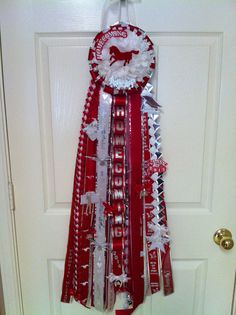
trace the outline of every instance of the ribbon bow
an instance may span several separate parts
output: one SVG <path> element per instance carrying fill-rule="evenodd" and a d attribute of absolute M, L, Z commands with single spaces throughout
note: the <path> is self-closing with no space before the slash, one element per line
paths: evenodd
<path fill-rule="evenodd" d="M 119 209 L 116 205 L 116 207 L 112 206 L 105 202 L 103 202 L 104 208 L 105 206 L 104 213 L 104 214 L 109 216 L 113 216 L 119 213 Z"/>
<path fill-rule="evenodd" d="M 91 159 L 95 161 L 100 163 L 100 165 L 105 165 L 105 162 L 106 164 L 109 160 L 110 162 L 110 157 L 109 156 L 105 158 L 102 158 L 102 159 L 98 157 L 92 156 L 86 156 L 86 157 Z"/>
<path fill-rule="evenodd" d="M 110 249 L 110 244 L 109 244 L 105 242 L 98 242 L 97 240 L 93 239 L 91 240 L 91 244 L 92 244 L 99 250 L 103 250 Z"/>
<path fill-rule="evenodd" d="M 87 205 L 86 210 L 86 214 L 90 213 L 91 215 L 92 211 L 92 204 L 98 203 L 100 200 L 100 198 L 98 194 L 94 192 L 86 192 L 86 194 L 82 195 L 81 198 L 81 203 L 82 205 L 86 204 Z"/>
<path fill-rule="evenodd" d="M 84 128 L 83 129 L 87 134 L 89 138 L 93 141 L 97 139 L 98 123 L 96 119 L 93 120 L 93 121 Z"/>
<path fill-rule="evenodd" d="M 150 244 L 149 250 L 159 249 L 164 252 L 165 252 L 165 250 L 164 245 L 168 243 L 170 240 L 168 233 L 168 228 L 165 226 L 155 225 L 151 224 L 153 225 L 151 227 L 154 232 L 151 236 L 148 236 L 146 237 L 148 241 Z"/>
<path fill-rule="evenodd" d="M 116 275 L 112 273 L 110 273 L 108 277 L 109 281 L 113 283 L 114 281 L 115 285 L 123 286 L 122 285 L 122 284 L 128 282 L 129 278 L 127 275 L 127 274 Z"/>

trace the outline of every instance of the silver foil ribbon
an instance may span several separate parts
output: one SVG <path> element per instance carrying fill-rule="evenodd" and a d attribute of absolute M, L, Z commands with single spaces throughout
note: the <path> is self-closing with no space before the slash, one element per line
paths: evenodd
<path fill-rule="evenodd" d="M 108 155 L 109 141 L 110 130 L 111 110 L 112 96 L 104 91 L 101 91 L 100 95 L 98 115 L 97 144 L 96 173 L 97 171 L 97 187 L 96 192 L 100 197 L 100 201 L 95 206 L 96 217 L 95 222 L 95 226 L 96 234 L 94 242 L 94 269 L 93 273 L 94 295 L 94 305 L 96 309 L 103 311 L 104 307 L 104 290 L 105 268 L 105 256 L 106 246 L 103 245 L 106 244 L 105 222 L 104 213 L 104 207 L 103 202 L 105 202 L 107 197 L 108 173 L 108 167 L 109 159 Z"/>
<path fill-rule="evenodd" d="M 153 200 L 152 204 L 153 208 L 152 212 L 154 217 L 149 225 L 150 229 L 154 232 L 151 236 L 147 237 L 147 241 L 151 244 L 149 250 L 159 249 L 164 252 L 164 244 L 168 243 L 170 240 L 168 233 L 168 229 L 165 225 L 160 222 L 163 217 L 160 194 L 161 196 L 163 188 L 163 183 L 159 183 L 159 179 L 162 179 L 162 175 L 156 172 L 152 174 L 151 179 L 153 180 L 152 189 L 152 194 Z M 142 112 L 147 113 L 148 117 L 148 121 L 150 141 L 150 148 L 151 160 L 162 159 L 161 144 L 160 128 L 159 119 L 160 114 L 159 109 L 160 105 L 152 98 L 152 93 L 153 87 L 149 82 L 145 87 L 142 93 Z"/>
<path fill-rule="evenodd" d="M 152 191 L 153 200 L 152 204 L 154 208 L 153 211 L 154 217 L 149 227 L 153 230 L 153 234 L 148 238 L 147 238 L 149 242 L 151 242 L 150 250 L 155 249 L 159 249 L 164 252 L 164 245 L 170 241 L 168 233 L 168 229 L 165 225 L 160 223 L 163 217 L 163 210 L 161 205 L 162 199 L 161 201 L 160 195 L 162 195 L 163 187 L 163 183 L 158 184 L 160 178 L 162 183 L 162 174 L 155 172 L 151 177 L 153 181 L 152 187 L 153 193 Z M 158 110 L 154 113 L 148 113 L 148 120 L 150 140 L 150 145 L 151 159 L 153 160 L 162 159 L 162 154 L 160 149 L 161 145 L 160 127 L 159 120 L 159 114 Z"/>

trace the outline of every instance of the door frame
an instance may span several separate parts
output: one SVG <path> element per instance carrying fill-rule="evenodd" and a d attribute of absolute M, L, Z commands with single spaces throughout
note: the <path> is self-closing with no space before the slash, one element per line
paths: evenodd
<path fill-rule="evenodd" d="M 23 304 L 21 290 L 19 266 L 17 247 L 17 241 L 15 225 L 15 214 L 11 207 L 9 196 L 9 184 L 12 182 L 11 177 L 10 154 L 8 138 L 7 126 L 6 105 L 4 91 L 4 77 L 1 40 L 1 28 L 0 31 L 0 175 L 0 202 L 1 206 L 0 217 L 1 226 L 0 231 L 0 249 L 1 253 L 0 257 L 0 261 L 2 284 L 4 299 L 5 315 L 23 315 Z"/>

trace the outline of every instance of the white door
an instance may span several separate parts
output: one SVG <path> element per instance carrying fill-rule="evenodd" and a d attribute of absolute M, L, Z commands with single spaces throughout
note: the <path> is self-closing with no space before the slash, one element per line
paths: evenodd
<path fill-rule="evenodd" d="M 131 20 L 150 34 L 158 53 L 158 76 L 153 79 L 158 91 L 158 99 L 163 108 L 163 113 L 161 118 L 164 156 L 170 165 L 166 179 L 166 193 L 172 250 L 175 293 L 165 298 L 161 292 L 147 299 L 144 305 L 137 310 L 136 314 L 163 315 L 230 315 L 233 301 L 233 293 L 236 262 L 236 248 L 226 252 L 213 242 L 213 234 L 220 227 L 228 228 L 236 239 L 236 202 L 235 198 L 236 158 L 235 140 L 236 136 L 236 0 L 221 0 L 142 0 L 129 3 Z M 24 315 L 54 315 L 99 314 L 83 308 L 78 303 L 60 304 L 60 299 L 64 260 L 66 251 L 74 165 L 82 110 L 90 77 L 87 60 L 88 49 L 94 36 L 100 30 L 102 11 L 107 6 L 111 24 L 116 21 L 116 1 L 100 0 L 50 0 L 1 0 L 0 8 L 4 79 L 12 172 L 16 205 L 15 214 Z"/>

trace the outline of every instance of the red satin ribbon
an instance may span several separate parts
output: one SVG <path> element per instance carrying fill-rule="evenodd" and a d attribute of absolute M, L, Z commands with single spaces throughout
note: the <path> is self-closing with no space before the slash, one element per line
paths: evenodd
<path fill-rule="evenodd" d="M 137 93 L 129 96 L 128 105 L 128 124 L 127 133 L 128 155 L 128 165 L 129 171 L 128 178 L 128 182 L 130 201 L 130 225 L 130 263 L 132 282 L 133 310 L 140 304 L 143 302 L 144 296 L 144 282 L 143 275 L 144 271 L 143 244 L 143 200 L 135 189 L 136 185 L 142 184 L 142 144 L 141 121 L 141 95 Z"/>
<path fill-rule="evenodd" d="M 168 243 L 164 245 L 165 252 L 161 252 L 162 271 L 164 290 L 164 295 L 168 295 L 174 292 L 173 276 L 172 272 L 171 257 L 171 252 L 169 243 Z M 162 190 L 162 194 L 161 198 L 163 198 L 162 204 L 163 210 L 163 221 L 166 226 L 167 226 L 167 216 L 166 207 L 164 199 L 164 193 Z"/>
<path fill-rule="evenodd" d="M 83 115 L 83 123 L 81 127 L 75 170 L 70 222 L 64 275 L 61 299 L 62 302 L 69 303 L 72 295 L 76 300 L 80 300 L 81 304 L 86 305 L 88 294 L 88 276 L 89 268 L 84 266 L 89 265 L 89 259 L 90 251 L 86 249 L 91 247 L 88 237 L 93 231 L 91 230 L 92 224 L 91 216 L 94 214 L 89 212 L 85 215 L 86 205 L 80 205 L 80 196 L 87 191 L 95 191 L 96 175 L 96 161 L 85 157 L 88 156 L 96 156 L 96 141 L 91 141 L 83 130 L 86 125 L 91 123 L 97 117 L 99 101 L 99 95 L 100 87 L 95 85 L 92 80 L 87 96 L 85 108 Z M 89 102 L 91 106 L 87 106 Z"/>
<path fill-rule="evenodd" d="M 113 216 L 112 235 L 113 263 L 112 270 L 114 275 L 118 276 L 124 273 L 123 267 L 124 265 L 124 239 L 125 235 L 124 222 L 124 215 L 125 207 L 124 203 L 125 197 L 125 171 L 124 173 L 125 165 L 125 115 L 126 97 L 122 95 L 123 96 L 113 96 L 113 112 L 114 114 L 112 126 L 113 131 L 112 140 L 112 175 L 111 182 L 112 200 Z M 119 286 L 114 289 L 119 290 Z"/>
<path fill-rule="evenodd" d="M 148 262 L 149 270 L 150 284 L 151 292 L 154 293 L 160 290 L 160 283 L 159 264 L 158 260 L 159 254 L 159 250 L 155 249 L 155 250 L 148 250 Z M 151 203 L 153 202 L 152 191 L 152 181 L 145 171 L 145 178 L 144 176 L 145 184 L 144 188 L 146 192 L 145 201 L 145 210 L 146 232 L 146 236 L 151 236 L 154 232 L 149 228 L 149 224 L 150 224 L 154 216 L 152 213 L 153 207 Z M 143 129 L 144 137 L 143 141 L 144 145 L 144 157 L 145 165 L 149 161 L 151 157 L 150 150 L 149 137 L 149 133 L 148 120 L 147 113 L 143 113 Z"/>
<path fill-rule="evenodd" d="M 133 309 L 127 309 L 123 310 L 116 310 L 116 315 L 131 315 L 133 311 Z"/>

